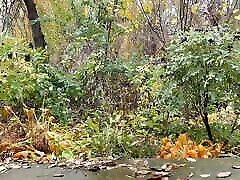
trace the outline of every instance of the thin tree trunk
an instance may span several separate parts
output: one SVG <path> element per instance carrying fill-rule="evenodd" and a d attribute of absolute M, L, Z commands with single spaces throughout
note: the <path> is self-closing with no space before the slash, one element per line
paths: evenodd
<path fill-rule="evenodd" d="M 26 6 L 28 14 L 28 18 L 30 22 L 31 26 L 33 39 L 35 49 L 36 48 L 45 48 L 46 44 L 44 37 L 44 36 L 41 29 L 40 22 L 38 21 L 31 23 L 31 21 L 35 20 L 39 17 L 36 8 L 36 4 L 35 6 L 34 0 L 24 0 L 24 2 Z"/>
<path fill-rule="evenodd" d="M 213 141 L 213 139 L 210 126 L 209 125 L 208 118 L 208 114 L 209 113 L 205 112 L 203 114 L 203 121 L 204 123 L 208 134 L 209 140 Z"/>

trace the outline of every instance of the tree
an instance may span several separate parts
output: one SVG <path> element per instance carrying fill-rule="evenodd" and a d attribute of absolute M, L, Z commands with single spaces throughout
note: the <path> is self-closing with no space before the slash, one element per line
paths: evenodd
<path fill-rule="evenodd" d="M 219 30 L 215 29 L 213 31 L 205 32 L 196 32 L 192 31 L 178 34 L 168 47 L 168 52 L 169 62 L 164 65 L 165 71 L 165 81 L 168 88 L 165 89 L 165 94 L 161 97 L 165 99 L 173 96 L 175 106 L 182 110 L 184 106 L 188 108 L 190 112 L 196 112 L 202 119 L 207 130 L 209 139 L 213 141 L 213 135 L 212 135 L 208 120 L 209 106 L 219 102 L 231 102 L 236 100 L 235 97 L 238 96 L 240 87 L 239 81 L 237 80 L 240 76 L 239 50 L 238 52 L 239 42 L 234 41 L 234 34 L 227 29 L 223 29 Z"/>
<path fill-rule="evenodd" d="M 13 36 L 15 31 L 20 32 L 20 35 L 26 38 L 29 31 L 28 26 L 27 26 L 30 22 L 31 30 L 31 34 L 33 39 L 33 43 L 36 48 L 43 48 L 47 45 L 46 44 L 43 33 L 42 32 L 40 23 L 38 20 L 38 14 L 34 0 L 7 0 L 0 2 L 0 25 L 1 31 L 5 33 L 9 33 Z M 26 16 L 29 22 L 27 24 L 26 21 Z"/>
<path fill-rule="evenodd" d="M 37 48 L 45 48 L 46 44 L 43 33 L 42 32 L 40 22 L 36 19 L 38 19 L 38 14 L 36 8 L 36 6 L 33 0 L 24 0 L 25 5 L 26 5 L 28 16 L 28 18 L 31 24 L 32 36 L 33 36 L 34 46 Z M 35 22 L 32 22 L 33 21 Z"/>

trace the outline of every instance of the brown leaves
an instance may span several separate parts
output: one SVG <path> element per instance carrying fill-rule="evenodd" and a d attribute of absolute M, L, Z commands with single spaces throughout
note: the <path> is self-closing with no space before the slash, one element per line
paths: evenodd
<path fill-rule="evenodd" d="M 35 115 L 35 111 L 33 108 L 29 110 L 28 109 L 24 109 L 25 114 L 26 112 L 27 118 L 27 127 L 29 128 L 33 128 L 36 124 Z"/>
<path fill-rule="evenodd" d="M 33 152 L 31 151 L 23 151 L 19 152 L 13 155 L 13 158 L 20 158 L 27 159 L 25 158 L 30 159 L 33 157 Z"/>
<path fill-rule="evenodd" d="M 9 118 L 13 112 L 12 108 L 9 106 L 4 106 L 3 109 L 3 121 L 6 122 L 7 122 Z"/>
<path fill-rule="evenodd" d="M 167 172 L 171 171 L 171 170 L 181 167 L 183 167 L 187 164 L 182 164 L 170 163 L 166 163 L 160 168 Z"/>
<path fill-rule="evenodd" d="M 6 123 L 2 123 L 1 128 L 1 133 L 0 135 L 2 136 L 0 140 L 0 153 L 3 152 L 5 159 L 5 155 L 8 154 L 14 158 L 32 158 L 32 154 L 37 150 L 41 151 L 48 152 L 48 140 L 46 136 L 46 133 L 48 129 L 43 125 L 38 124 L 35 118 L 35 110 L 33 109 L 24 109 L 25 114 L 27 118 L 26 123 L 22 123 L 13 111 L 11 107 L 7 106 L 5 106 L 2 112 L 4 117 L 7 118 L 11 117 L 12 115 L 15 117 L 16 121 L 10 121 Z M 22 143 L 20 142 L 25 142 L 23 141 L 27 141 L 27 143 Z"/>
<path fill-rule="evenodd" d="M 217 178 L 225 178 L 231 176 L 233 174 L 230 172 L 221 172 L 217 174 Z"/>
<path fill-rule="evenodd" d="M 175 143 L 174 143 L 166 137 L 161 139 L 162 146 L 161 146 L 159 155 L 155 155 L 154 157 L 159 158 L 163 158 L 167 159 L 172 158 L 188 158 L 186 157 L 195 158 L 208 158 L 217 157 L 221 154 L 222 144 L 218 144 L 214 145 L 210 142 L 212 141 L 205 140 L 200 144 L 199 145 L 191 140 L 190 139 L 186 133 L 185 134 L 181 134 L 177 139 Z M 203 146 L 202 144 L 207 142 L 209 144 L 209 148 L 208 146 Z"/>
<path fill-rule="evenodd" d="M 171 172 L 176 169 L 182 167 L 183 167 L 187 164 L 179 164 L 172 162 L 168 162 L 164 164 L 159 168 L 154 167 L 150 167 L 150 165 L 147 160 L 133 160 L 133 164 L 118 164 L 117 167 L 126 168 L 132 171 L 132 175 L 128 175 L 128 177 L 137 178 L 142 178 L 147 177 L 148 180 L 154 180 L 161 179 L 161 180 L 164 178 L 168 179 L 169 176 L 171 176 Z"/>

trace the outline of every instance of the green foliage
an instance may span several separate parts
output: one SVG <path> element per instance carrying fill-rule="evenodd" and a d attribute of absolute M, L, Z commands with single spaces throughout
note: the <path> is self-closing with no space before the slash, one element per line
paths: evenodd
<path fill-rule="evenodd" d="M 36 83 L 34 87 L 37 93 L 35 99 L 35 103 L 51 109 L 54 115 L 65 123 L 70 121 L 71 117 L 71 113 L 72 103 L 81 98 L 83 94 L 80 82 L 73 76 L 70 76 L 59 69 L 55 67 L 48 64 L 39 64 L 36 66 L 35 73 L 37 74 Z"/>
<path fill-rule="evenodd" d="M 150 136 L 147 132 L 141 131 L 132 127 L 132 123 L 130 123 L 123 119 L 120 114 L 114 114 L 114 115 L 107 117 L 103 121 L 101 126 L 98 121 L 102 118 L 89 119 L 87 125 L 88 135 L 91 137 L 88 148 L 89 146 L 91 156 L 95 156 L 118 157 L 125 158 L 136 157 L 134 158 L 148 156 L 156 152 L 157 148 L 153 140 L 154 138 Z"/>
<path fill-rule="evenodd" d="M 40 49 L 34 50 L 28 48 L 25 42 L 20 40 L 14 39 L 7 39 L 2 46 L 0 55 L 2 60 L 0 63 L 1 72 L 1 76 L 0 99 L 5 101 L 7 103 L 21 107 L 34 107 L 38 109 L 48 107 L 46 108 L 50 108 L 55 116 L 64 122 L 70 121 L 71 115 L 71 103 L 82 97 L 82 91 L 81 86 L 79 81 L 76 77 L 68 75 L 59 69 L 51 65 L 44 63 L 46 60 L 46 56 L 44 51 Z M 31 62 L 26 62 L 24 58 L 26 54 L 31 56 Z M 9 54 L 12 54 L 13 58 L 8 58 Z"/>
<path fill-rule="evenodd" d="M 220 30 L 214 29 L 212 31 L 202 32 L 189 31 L 184 33 L 180 32 L 176 36 L 167 47 L 169 61 L 163 66 L 165 68 L 164 79 L 166 84 L 163 87 L 162 103 L 168 102 L 170 106 L 182 112 L 186 109 L 190 112 L 193 110 L 201 116 L 209 111 L 208 107 L 217 102 L 224 102 L 228 103 L 234 101 L 235 97 L 239 95 L 239 81 L 237 80 L 240 76 L 239 48 L 239 41 L 234 41 L 234 32 L 232 32 L 226 28 L 221 28 Z"/>
<path fill-rule="evenodd" d="M 228 103 L 232 102 L 233 106 L 238 107 L 239 99 L 239 84 L 238 79 L 240 74 L 239 55 L 239 41 L 234 40 L 234 32 L 223 29 L 204 32 L 196 32 L 192 31 L 178 34 L 168 46 L 167 50 L 168 62 L 157 65 L 151 63 L 154 58 L 134 56 L 127 60 L 113 60 L 107 56 L 104 48 L 97 49 L 90 55 L 87 63 L 82 65 L 73 72 L 65 72 L 62 68 L 46 63 L 46 52 L 40 49 L 34 50 L 30 49 L 24 41 L 13 39 L 5 40 L 1 48 L 0 54 L 2 61 L 0 62 L 1 74 L 0 100 L 4 100 L 7 103 L 24 107 L 34 107 L 38 110 L 47 108 L 51 109 L 53 115 L 63 124 L 72 121 L 73 126 L 80 122 L 85 129 L 74 137 L 78 142 L 75 147 L 69 147 L 60 153 L 62 157 L 73 157 L 79 147 L 87 149 L 89 156 L 138 157 L 149 156 L 156 152 L 156 144 L 160 137 L 168 136 L 174 140 L 180 133 L 188 132 L 193 140 L 198 141 L 206 137 L 202 123 L 198 124 L 190 124 L 190 119 L 196 118 L 196 114 L 211 113 L 218 111 L 214 104 Z M 230 146 L 236 145 L 239 138 L 238 130 L 231 132 L 231 126 L 218 123 L 211 124 L 216 142 L 229 142 Z M 84 36 L 86 42 L 93 37 L 82 34 L 77 38 Z M 25 55 L 30 55 L 31 61 L 27 63 L 24 59 Z M 8 58 L 9 53 L 13 53 L 13 59 Z M 181 118 L 171 118 L 176 115 Z"/>
<path fill-rule="evenodd" d="M 1 85 L 0 90 L 0 99 L 6 101 L 11 104 L 15 105 L 20 103 L 24 103 L 24 100 L 31 100 L 30 96 L 34 93 L 34 88 L 33 86 L 34 82 L 34 78 L 32 73 L 33 69 L 30 62 L 25 62 L 25 56 L 26 56 L 32 53 L 32 49 L 28 48 L 26 42 L 14 38 L 7 38 L 2 44 L 0 50 L 0 81 Z"/>

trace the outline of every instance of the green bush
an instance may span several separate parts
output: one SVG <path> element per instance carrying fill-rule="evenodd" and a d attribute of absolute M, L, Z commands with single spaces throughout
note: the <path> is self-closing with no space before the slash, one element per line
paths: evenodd
<path fill-rule="evenodd" d="M 217 102 L 236 102 L 236 98 L 239 94 L 240 85 L 238 80 L 240 76 L 240 64 L 239 57 L 240 59 L 239 48 L 240 46 L 239 41 L 234 41 L 234 33 L 224 27 L 219 30 L 215 29 L 205 32 L 199 32 L 191 31 L 183 33 L 183 32 L 178 33 L 168 46 L 167 49 L 169 61 L 164 65 L 165 71 L 164 75 L 165 85 L 163 91 L 162 102 L 170 101 L 169 105 L 175 106 L 181 113 L 186 109 L 190 112 L 196 112 L 202 119 L 208 131 L 208 136 L 212 141 L 212 136 L 208 122 L 208 110 L 209 106 Z"/>
<path fill-rule="evenodd" d="M 21 40 L 14 38 L 7 38 L 1 42 L 3 42 L 0 49 L 0 84 L 1 82 L 0 91 L 0 99 L 6 102 L 14 105 L 18 105 L 20 104 L 25 105 L 31 98 L 35 93 L 34 85 L 35 83 L 35 77 L 33 72 L 33 68 L 30 62 L 25 62 L 25 56 L 28 56 L 33 53 L 33 50 L 27 46 L 27 43 Z M 36 50 L 36 52 L 40 54 L 39 56 L 41 57 L 44 55 Z"/>
<path fill-rule="evenodd" d="M 102 117 L 97 117 L 94 119 L 88 119 L 86 128 L 88 137 L 90 136 L 88 144 L 88 148 L 90 149 L 90 155 L 94 157 L 96 156 L 113 157 L 130 158 L 134 157 L 135 158 L 151 156 L 152 154 L 156 153 L 157 149 L 157 145 L 155 143 L 156 138 L 155 138 L 148 133 L 148 131 L 137 129 L 132 128 L 132 124 L 128 122 L 119 114 L 114 114 L 109 116 L 104 119 L 102 125 L 99 124 L 99 119 Z"/>
<path fill-rule="evenodd" d="M 0 99 L 6 103 L 18 107 L 21 112 L 21 108 L 35 108 L 38 110 L 41 108 L 47 108 L 51 109 L 54 116 L 62 122 L 68 122 L 71 118 L 71 103 L 82 97 L 82 93 L 81 84 L 76 77 L 65 73 L 59 68 L 57 68 L 52 65 L 45 63 L 47 57 L 45 51 L 40 49 L 30 49 L 24 41 L 13 38 L 7 38 L 4 42 L 1 48 L 0 57 L 1 57 L 0 68 L 0 81 L 1 85 L 0 90 Z M 26 55 L 30 55 L 30 61 L 26 63 L 25 58 Z M 8 58 L 10 53 L 13 58 Z"/>

